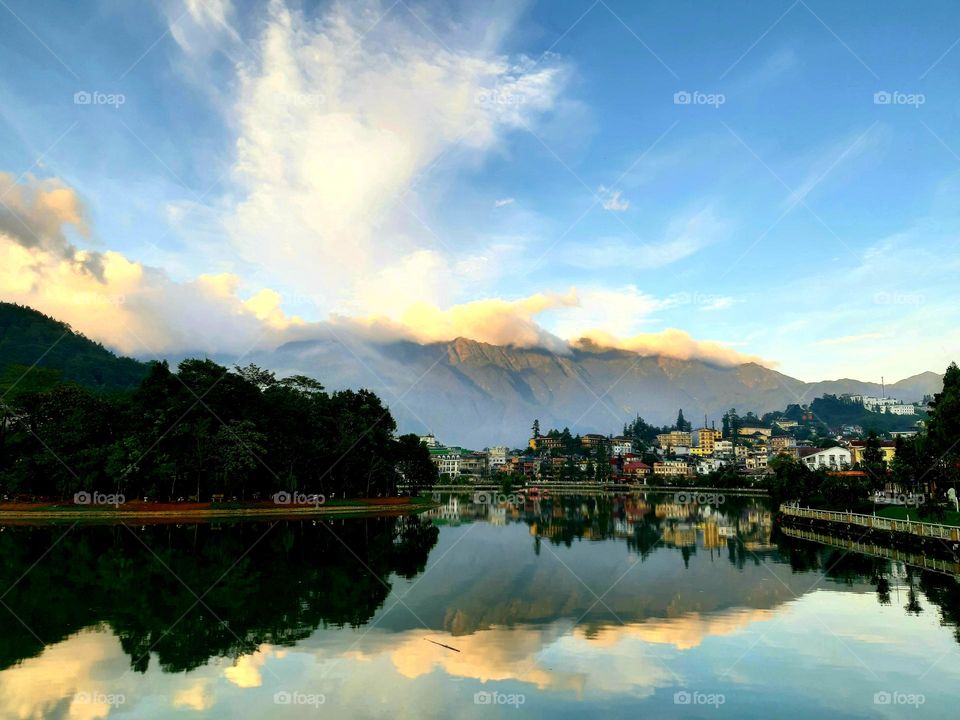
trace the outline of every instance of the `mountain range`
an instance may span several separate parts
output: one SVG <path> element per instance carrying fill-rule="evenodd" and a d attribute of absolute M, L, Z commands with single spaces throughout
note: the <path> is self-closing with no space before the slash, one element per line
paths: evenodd
<path fill-rule="evenodd" d="M 441 343 L 423 344 L 407 341 L 380 343 L 345 333 L 320 339 L 291 342 L 274 349 L 255 352 L 243 357 L 217 356 L 211 358 L 227 366 L 253 362 L 282 376 L 298 373 L 317 378 L 329 390 L 365 387 L 379 394 L 391 410 L 402 432 L 434 433 L 442 442 L 478 448 L 500 444 L 523 446 L 535 418 L 544 429 L 569 427 L 573 432 L 615 433 L 638 414 L 654 425 L 672 424 L 680 408 L 695 425 L 703 418 L 718 424 L 723 413 L 733 407 L 742 413 L 781 410 L 794 403 L 807 404 L 820 395 L 850 393 L 888 396 L 910 402 L 942 389 L 942 375 L 928 371 L 888 385 L 847 379 L 808 383 L 754 363 L 724 367 L 699 360 L 649 356 L 582 343 L 563 354 L 545 349 L 498 346 L 463 338 Z M 102 389 L 136 387 L 149 366 L 130 358 L 121 358 L 58 321 L 25 307 L 0 302 L 0 376 L 7 370 L 12 384 L 30 365 L 59 371 L 63 379 Z M 173 364 L 184 356 L 168 358 Z"/>
<path fill-rule="evenodd" d="M 412 342 L 374 343 L 343 337 L 290 343 L 252 357 L 252 361 L 282 373 L 299 372 L 317 377 L 330 389 L 364 386 L 382 395 L 403 430 L 421 433 L 432 432 L 443 442 L 471 447 L 524 444 L 535 417 L 543 429 L 568 427 L 574 432 L 616 433 L 639 413 L 650 424 L 672 424 L 680 408 L 695 425 L 704 417 L 718 425 L 723 412 L 735 407 L 740 413 L 782 410 L 792 403 L 807 404 L 823 394 L 885 394 L 909 402 L 942 389 L 942 375 L 928 371 L 885 386 L 853 379 L 805 382 L 754 363 L 720 367 L 700 360 L 637 355 L 628 351 L 581 345 L 565 355 L 538 348 L 503 347 L 461 338 L 446 343 L 420 344 Z"/>

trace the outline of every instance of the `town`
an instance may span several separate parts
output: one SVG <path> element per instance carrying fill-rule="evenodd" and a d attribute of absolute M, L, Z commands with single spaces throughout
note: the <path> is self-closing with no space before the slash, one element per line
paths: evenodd
<path fill-rule="evenodd" d="M 770 412 L 759 417 L 750 411 L 742 416 L 733 408 L 722 416 L 719 428 L 705 417 L 703 425 L 695 428 L 680 410 L 673 426 L 654 427 L 638 416 L 615 436 L 592 433 L 573 435 L 568 428 L 541 431 L 539 420 L 535 421 L 525 448 L 512 449 L 501 445 L 479 451 L 446 446 L 432 434 L 420 436 L 437 468 L 441 484 L 486 481 L 588 483 L 628 485 L 689 485 L 701 480 L 712 487 L 720 475 L 725 486 L 749 487 L 772 475 L 776 458 L 793 461 L 815 470 L 854 472 L 868 461 L 868 447 L 873 446 L 885 468 L 891 466 L 902 439 L 915 437 L 926 425 L 929 396 L 916 403 L 906 403 L 892 398 L 848 394 L 818 398 L 808 406 L 792 405 L 782 412 Z"/>

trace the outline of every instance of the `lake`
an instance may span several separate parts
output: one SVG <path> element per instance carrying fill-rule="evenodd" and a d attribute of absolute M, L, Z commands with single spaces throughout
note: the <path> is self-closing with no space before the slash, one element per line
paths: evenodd
<path fill-rule="evenodd" d="M 417 516 L 201 524 L 0 526 L 0 718 L 474 717 L 849 718 L 955 716 L 960 677 L 960 585 L 955 577 L 778 533 L 766 500 L 738 496 L 564 495 L 538 499 L 488 495 L 441 497 L 442 507 Z"/>

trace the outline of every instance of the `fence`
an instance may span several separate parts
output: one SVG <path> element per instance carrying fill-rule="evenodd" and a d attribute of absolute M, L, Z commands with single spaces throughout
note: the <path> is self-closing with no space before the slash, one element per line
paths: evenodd
<path fill-rule="evenodd" d="M 780 510 L 783 514 L 791 516 L 859 526 L 873 529 L 910 534 L 918 537 L 931 538 L 960 542 L 960 527 L 951 526 L 907 520 L 899 520 L 855 513 L 822 510 L 798 507 L 784 504 L 780 506 Z"/>

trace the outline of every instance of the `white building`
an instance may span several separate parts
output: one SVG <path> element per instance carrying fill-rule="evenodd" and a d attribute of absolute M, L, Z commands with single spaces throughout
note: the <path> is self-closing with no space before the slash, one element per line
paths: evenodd
<path fill-rule="evenodd" d="M 915 406 L 911 404 L 907 405 L 903 405 L 896 405 L 888 406 L 887 411 L 892 414 L 899 415 L 915 415 Z"/>
<path fill-rule="evenodd" d="M 618 437 L 613 439 L 611 442 L 611 451 L 613 456 L 622 456 L 633 452 L 633 444 L 631 440 L 627 438 Z"/>
<path fill-rule="evenodd" d="M 705 458 L 697 461 L 696 470 L 697 474 L 701 475 L 705 475 L 718 470 L 726 464 L 723 460 L 714 458 Z"/>
<path fill-rule="evenodd" d="M 837 446 L 824 449 L 806 456 L 801 461 L 812 469 L 823 468 L 838 470 L 850 467 L 852 463 L 851 453 L 848 449 Z"/>
<path fill-rule="evenodd" d="M 507 461 L 508 449 L 506 446 L 496 446 L 496 447 L 489 448 L 488 455 L 490 467 L 495 467 L 504 465 Z"/>
<path fill-rule="evenodd" d="M 452 478 L 461 476 L 462 466 L 462 455 L 459 449 L 452 449 L 446 452 L 432 454 L 431 458 L 437 466 L 439 474 L 445 474 Z"/>
<path fill-rule="evenodd" d="M 442 445 L 433 434 L 429 434 L 424 436 L 420 436 L 420 442 L 427 446 L 429 448 L 433 448 L 442 447 Z"/>

